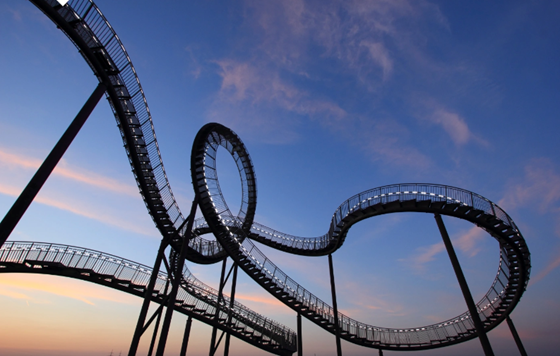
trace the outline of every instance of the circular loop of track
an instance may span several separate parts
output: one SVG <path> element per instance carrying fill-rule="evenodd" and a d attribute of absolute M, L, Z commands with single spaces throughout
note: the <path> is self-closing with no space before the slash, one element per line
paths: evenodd
<path fill-rule="evenodd" d="M 195 192 L 200 198 L 199 202 L 203 215 L 211 229 L 218 224 L 228 229 L 233 227 L 240 228 L 246 234 L 237 234 L 241 236 L 247 235 L 253 223 L 256 207 L 256 180 L 252 162 L 245 146 L 239 137 L 230 129 L 220 124 L 214 123 L 208 123 L 200 129 L 193 143 L 191 159 L 191 174 Z M 218 147 L 226 149 L 231 155 L 234 160 L 240 174 L 242 190 L 242 198 L 240 209 L 236 216 L 232 214 L 225 200 L 220 187 L 216 166 Z M 230 221 L 224 221 L 223 216 L 228 217 Z"/>

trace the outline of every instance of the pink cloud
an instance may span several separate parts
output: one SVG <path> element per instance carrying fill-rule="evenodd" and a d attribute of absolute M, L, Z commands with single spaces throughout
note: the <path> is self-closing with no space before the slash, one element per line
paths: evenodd
<path fill-rule="evenodd" d="M 360 45 L 367 48 L 370 58 L 375 62 L 381 67 L 383 75 L 383 80 L 387 80 L 391 74 L 393 69 L 393 61 L 390 57 L 389 53 L 387 49 L 381 42 L 377 42 L 373 43 L 368 41 L 361 41 Z"/>
<path fill-rule="evenodd" d="M 471 133 L 468 127 L 465 122 L 458 114 L 444 110 L 445 109 L 437 109 L 429 119 L 431 121 L 442 126 L 442 127 L 448 134 L 457 145 L 462 145 L 466 143 L 470 140 Z"/>
<path fill-rule="evenodd" d="M 480 252 L 480 248 L 478 245 L 479 242 L 485 238 L 490 236 L 482 229 L 476 226 L 474 226 L 466 232 L 462 234 L 454 240 L 453 244 L 470 257 L 474 257 L 476 255 Z"/>
<path fill-rule="evenodd" d="M 560 176 L 554 164 L 548 159 L 541 158 L 539 159 L 534 159 L 524 167 L 524 177 L 516 181 L 509 184 L 505 193 L 505 197 L 498 204 L 506 209 L 513 209 L 530 204 L 535 204 L 542 213 L 550 211 L 559 212 L 560 210 L 557 205 L 560 200 Z"/>
<path fill-rule="evenodd" d="M 244 294 L 236 294 L 235 299 L 243 300 L 248 301 L 255 302 L 268 305 L 271 306 L 280 306 L 284 308 L 285 307 L 284 303 L 281 302 L 277 299 L 271 296 L 246 295 Z"/>
<path fill-rule="evenodd" d="M 477 255 L 480 250 L 479 244 L 483 239 L 488 237 L 486 232 L 477 226 L 474 226 L 457 237 L 452 237 L 452 242 L 455 250 L 458 249 L 470 257 Z M 418 248 L 416 255 L 410 258 L 399 260 L 410 266 L 410 268 L 420 273 L 424 272 L 426 268 L 426 264 L 436 259 L 434 257 L 446 250 L 443 242 L 439 242 L 428 246 Z"/>
<path fill-rule="evenodd" d="M 542 270 L 534 277 L 530 280 L 530 284 L 533 284 L 538 282 L 542 280 L 549 274 L 554 270 L 560 266 L 560 254 L 559 253 L 553 260 L 548 263 L 546 267 Z"/>
<path fill-rule="evenodd" d="M 364 318 L 371 317 L 367 314 L 370 310 L 377 315 L 383 314 L 387 314 L 393 317 L 406 315 L 405 307 L 396 301 L 395 298 L 389 297 L 380 297 L 379 289 L 373 294 L 362 285 L 354 282 L 345 282 L 343 285 L 343 291 L 344 295 L 352 296 L 351 303 L 355 308 L 347 308 L 339 310 L 344 314 L 361 322 L 369 323 Z"/>
<path fill-rule="evenodd" d="M 70 167 L 62 160 L 54 170 L 52 174 L 69 179 L 91 186 L 116 193 L 132 196 L 138 196 L 138 190 L 135 186 L 123 183 L 111 178 L 93 172 Z M 38 159 L 22 155 L 14 154 L 9 152 L 4 149 L 0 149 L 0 163 L 10 166 L 33 170 L 37 170 L 43 161 Z"/>
<path fill-rule="evenodd" d="M 34 200 L 35 202 L 49 206 L 97 221 L 109 225 L 125 230 L 144 235 L 155 236 L 153 230 L 148 230 L 134 222 L 122 220 L 120 217 L 105 211 L 101 212 L 91 208 L 84 207 L 82 203 L 73 202 L 75 203 L 64 202 L 59 196 L 56 198 L 51 197 L 41 192 Z M 16 197 L 21 193 L 21 189 L 0 183 L 0 194 L 3 194 Z"/>
<path fill-rule="evenodd" d="M 137 305 L 137 297 L 118 291 L 75 280 L 50 276 L 29 274 L 24 276 L 20 275 L 3 275 L 0 281 L 0 293 L 14 299 L 24 299 L 39 304 L 45 304 L 49 301 L 34 299 L 23 292 L 28 291 L 39 291 L 80 301 L 90 305 L 95 305 L 94 300 L 102 300 L 133 305 Z"/>
<path fill-rule="evenodd" d="M 388 46 L 409 54 L 417 51 L 418 41 L 410 40 L 418 34 L 410 28 L 410 24 L 427 17 L 445 28 L 449 27 L 438 7 L 422 1 L 412 2 L 407 0 L 391 1 L 341 1 L 333 0 L 316 3 L 302 0 L 287 0 L 285 1 L 245 1 L 250 11 L 246 20 L 248 24 L 256 27 L 262 38 L 256 49 L 266 55 L 267 59 L 286 69 L 293 71 L 312 62 L 316 55 L 309 52 L 310 44 L 317 45 L 324 49 L 322 56 L 336 58 L 347 69 L 354 73 L 367 88 L 372 89 L 380 82 L 387 80 L 392 73 L 394 62 Z M 402 27 L 400 23 L 407 23 L 407 27 Z"/>
<path fill-rule="evenodd" d="M 231 60 L 224 60 L 216 62 L 220 67 L 220 73 L 222 80 L 220 92 L 209 115 L 212 120 L 223 122 L 234 129 L 245 134 L 249 131 L 262 139 L 266 137 L 267 142 L 285 143 L 297 138 L 296 129 L 303 117 L 319 121 L 326 126 L 338 125 L 348 117 L 347 112 L 335 103 L 327 100 L 313 97 L 309 92 L 299 89 L 280 77 L 278 73 L 268 68 L 260 67 L 251 63 Z"/>

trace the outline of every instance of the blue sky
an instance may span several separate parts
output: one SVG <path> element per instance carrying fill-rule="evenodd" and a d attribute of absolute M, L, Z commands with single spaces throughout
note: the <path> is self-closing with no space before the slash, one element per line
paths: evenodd
<path fill-rule="evenodd" d="M 188 211 L 193 196 L 189 169 L 190 149 L 197 130 L 207 122 L 220 122 L 236 131 L 249 149 L 257 173 L 258 197 L 256 221 L 286 233 L 313 237 L 327 232 L 333 211 L 347 198 L 366 189 L 393 183 L 426 182 L 452 185 L 479 193 L 503 207 L 520 227 L 532 254 L 531 284 L 512 316 L 529 354 L 553 355 L 560 346 L 556 336 L 560 318 L 560 157 L 558 151 L 560 83 L 560 3 L 552 1 L 302 1 L 237 1 L 175 2 L 162 6 L 147 2 L 97 1 L 97 5 L 114 27 L 135 65 L 153 116 L 156 133 L 171 186 L 183 212 Z M 0 13 L 0 213 L 4 214 L 98 83 L 87 65 L 67 38 L 29 2 L 1 0 Z M 160 238 L 138 194 L 109 104 L 103 98 L 10 239 L 54 242 L 92 248 L 152 265 Z M 352 317 L 377 326 L 410 327 L 430 324 L 461 314 L 466 308 L 432 216 L 423 214 L 398 214 L 369 219 L 352 228 L 344 246 L 333 255 L 341 310 Z M 102 355 L 127 350 L 141 302 L 137 298 L 78 281 L 54 277 L 0 274 L 1 354 L 72 354 Z M 445 219 L 475 299 L 479 299 L 491 285 L 498 265 L 498 243 L 471 224 Z M 330 300 L 327 258 L 302 258 L 263 248 L 267 255 L 297 281 L 324 300 Z M 239 301 L 295 329 L 296 316 L 243 275 L 238 288 Z M 304 354 L 328 355 L 334 352 L 335 338 L 305 320 Z M 516 354 L 514 342 L 505 324 L 488 334 L 496 355 Z M 189 355 L 208 353 L 210 328 L 195 321 Z M 483 354 L 479 342 L 475 340 L 450 348 L 416 354 L 420 355 Z M 220 179 L 227 197 L 238 197 L 238 177 L 231 164 L 224 163 Z M 206 283 L 216 286 L 220 267 L 188 264 L 190 269 Z M 176 316 L 168 354 L 178 354 L 184 316 Z M 259 350 L 235 341 L 231 353 L 261 354 Z M 344 355 L 364 355 L 372 352 L 343 342 Z"/>

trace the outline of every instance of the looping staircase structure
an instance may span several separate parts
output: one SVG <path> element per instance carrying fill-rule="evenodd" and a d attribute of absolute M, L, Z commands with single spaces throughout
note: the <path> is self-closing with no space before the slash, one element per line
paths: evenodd
<path fill-rule="evenodd" d="M 439 323 L 420 327 L 388 328 L 369 325 L 333 311 L 332 307 L 295 282 L 263 254 L 252 240 L 286 252 L 307 256 L 319 256 L 331 254 L 341 247 L 351 227 L 361 220 L 383 214 L 402 212 L 419 212 L 446 215 L 466 220 L 485 230 L 500 243 L 500 260 L 496 278 L 486 294 L 475 306 L 486 331 L 491 330 L 507 317 L 518 303 L 528 283 L 530 270 L 530 254 L 524 239 L 514 222 L 501 208 L 482 196 L 459 188 L 433 184 L 399 184 L 375 188 L 356 195 L 342 203 L 334 212 L 327 233 L 319 237 L 305 238 L 279 232 L 253 221 L 256 209 L 256 178 L 248 151 L 235 133 L 220 124 L 205 124 L 194 140 L 191 158 L 191 173 L 194 188 L 204 219 L 196 221 L 191 231 L 186 231 L 186 220 L 175 201 L 161 158 L 150 112 L 137 74 L 123 45 L 113 29 L 92 0 L 72 0 L 63 5 L 55 0 L 30 0 L 50 18 L 74 43 L 99 80 L 107 87 L 106 95 L 115 116 L 133 173 L 148 211 L 164 239 L 171 239 L 173 248 L 178 251 L 186 244 L 186 258 L 197 263 L 214 263 L 229 257 L 260 285 L 285 304 L 324 329 L 350 342 L 367 347 L 390 350 L 416 350 L 445 346 L 475 338 L 477 334 L 469 312 Z M 116 257 L 73 247 L 18 243 L 12 242 L 2 246 L 0 271 L 28 271 L 68 275 L 106 285 L 141 296 L 151 269 Z M 175 309 L 215 326 L 262 348 L 278 354 L 289 354 L 295 351 L 295 334 L 287 328 L 266 319 L 238 304 L 231 311 L 226 304 L 218 303 L 218 293 L 194 278 L 185 267 L 181 294 Z M 242 189 L 241 207 L 237 215 L 231 212 L 221 193 L 216 166 L 216 153 L 221 146 L 233 157 L 240 174 Z M 160 275 L 158 279 L 158 292 L 151 299 L 162 302 L 161 288 L 167 277 Z M 112 267 L 110 273 L 103 269 L 96 269 L 97 263 Z M 236 325 L 228 325 L 225 321 L 232 314 Z M 211 232 L 216 240 L 207 240 L 202 237 Z M 219 306 L 220 313 L 211 313 Z M 186 242 L 183 236 L 191 236 Z"/>
<path fill-rule="evenodd" d="M 509 315 L 521 297 L 527 285 L 530 269 L 530 255 L 525 241 L 511 218 L 498 206 L 482 196 L 459 188 L 433 184 L 399 184 L 375 188 L 353 196 L 340 205 L 334 213 L 327 234 L 314 238 L 304 238 L 275 231 L 264 226 L 253 224 L 249 230 L 246 221 L 239 218 L 244 215 L 243 205 L 249 210 L 256 205 L 256 196 L 244 193 L 253 183 L 253 166 L 243 144 L 232 131 L 220 124 L 210 123 L 203 127 L 194 140 L 191 159 L 191 172 L 194 189 L 200 200 L 199 206 L 204 216 L 205 223 L 228 254 L 243 270 L 272 295 L 319 326 L 332 333 L 336 331 L 335 317 L 333 308 L 293 280 L 261 252 L 252 240 L 288 252 L 304 255 L 325 255 L 333 252 L 341 246 L 350 228 L 361 220 L 383 214 L 402 212 L 424 212 L 451 216 L 472 222 L 497 239 L 500 245 L 500 263 L 494 282 L 486 294 L 477 304 L 477 310 L 487 332 L 495 327 Z M 355 320 L 341 313 L 337 314 L 341 339 L 364 346 L 390 350 L 427 349 L 461 342 L 476 337 L 477 331 L 468 311 L 456 317 L 429 326 L 401 328 L 387 328 L 370 325 Z M 240 213 L 236 216 L 230 211 L 220 189 L 216 167 L 217 150 L 222 147 L 232 154 L 240 172 L 244 200 Z"/>

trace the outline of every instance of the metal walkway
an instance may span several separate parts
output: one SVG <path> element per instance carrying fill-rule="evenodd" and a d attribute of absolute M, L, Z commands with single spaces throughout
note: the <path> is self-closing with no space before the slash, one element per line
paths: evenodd
<path fill-rule="evenodd" d="M 0 249 L 0 273 L 41 273 L 75 278 L 99 284 L 141 297 L 143 297 L 152 272 L 152 268 L 116 256 L 93 250 L 72 246 L 34 242 L 21 242 L 7 241 Z M 218 291 L 200 282 L 185 268 L 182 285 L 173 308 L 178 312 L 185 314 L 205 323 L 219 328 L 242 340 L 271 353 L 281 355 L 291 355 L 295 350 L 297 337 L 294 331 L 251 310 L 238 302 L 230 309 L 230 301 L 226 295 L 221 301 L 219 317 L 215 319 Z M 167 274 L 159 272 L 154 292 L 151 297 L 154 302 L 164 305 L 168 292 L 166 286 L 169 281 Z"/>

